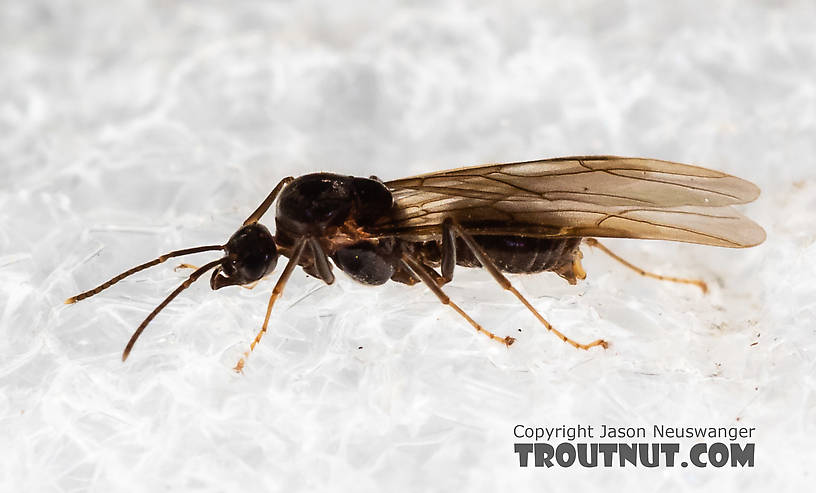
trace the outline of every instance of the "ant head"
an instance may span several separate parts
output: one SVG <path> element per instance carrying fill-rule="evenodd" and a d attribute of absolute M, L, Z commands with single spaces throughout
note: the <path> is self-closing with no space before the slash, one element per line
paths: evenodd
<path fill-rule="evenodd" d="M 221 263 L 213 272 L 210 282 L 211 288 L 215 290 L 226 286 L 247 284 L 258 280 L 274 270 L 277 263 L 278 255 L 277 248 L 273 236 L 266 227 L 258 223 L 252 223 L 242 227 L 232 235 L 224 248 L 226 254 Z"/>

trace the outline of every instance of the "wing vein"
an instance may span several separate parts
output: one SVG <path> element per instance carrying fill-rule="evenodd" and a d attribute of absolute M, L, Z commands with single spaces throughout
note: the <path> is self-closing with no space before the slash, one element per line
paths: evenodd
<path fill-rule="evenodd" d="M 484 234 L 527 235 L 546 237 L 593 236 L 660 239 L 726 246 L 747 246 L 761 243 L 766 236 L 761 227 L 729 207 L 754 200 L 759 194 L 758 188 L 749 182 L 721 172 L 667 161 L 609 156 L 580 156 L 547 160 L 479 166 L 427 174 L 386 182 L 394 197 L 394 213 L 368 229 L 375 235 L 395 235 L 415 241 L 438 238 L 443 220 L 449 217 L 477 228 Z"/>

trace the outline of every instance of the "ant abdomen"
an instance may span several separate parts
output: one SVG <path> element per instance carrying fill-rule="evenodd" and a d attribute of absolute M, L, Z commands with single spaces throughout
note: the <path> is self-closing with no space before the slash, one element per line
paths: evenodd
<path fill-rule="evenodd" d="M 351 246 L 342 248 L 336 251 L 332 258 L 336 266 L 358 282 L 370 285 L 380 285 L 385 283 L 393 276 L 398 260 L 392 254 L 393 244 L 376 244 L 369 242 L 361 242 Z"/>

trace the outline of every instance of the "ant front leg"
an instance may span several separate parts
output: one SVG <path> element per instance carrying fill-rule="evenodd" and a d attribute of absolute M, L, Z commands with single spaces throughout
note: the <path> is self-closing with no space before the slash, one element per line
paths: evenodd
<path fill-rule="evenodd" d="M 262 327 L 255 337 L 250 346 L 249 350 L 245 352 L 234 368 L 235 371 L 241 373 L 245 365 L 246 360 L 259 342 L 267 330 L 272 309 L 277 299 L 282 295 L 284 288 L 295 268 L 299 262 L 307 243 L 306 239 L 301 239 L 295 246 L 291 256 L 273 289 L 273 291 L 269 299 L 267 309 Z"/>
<path fill-rule="evenodd" d="M 267 197 L 253 213 L 244 221 L 243 226 L 245 226 L 257 222 L 267 211 L 283 188 L 294 180 L 292 176 L 282 179 L 270 193 Z"/>

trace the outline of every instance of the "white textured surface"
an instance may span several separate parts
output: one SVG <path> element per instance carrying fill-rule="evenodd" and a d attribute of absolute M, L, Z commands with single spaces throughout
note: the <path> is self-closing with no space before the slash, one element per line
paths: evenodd
<path fill-rule="evenodd" d="M 0 14 L 0 491 L 291 491 L 295 490 L 418 491 L 585 491 L 601 486 L 632 490 L 785 491 L 813 483 L 816 350 L 816 233 L 816 4 L 811 1 L 698 2 L 512 1 L 477 6 L 474 2 L 239 2 L 3 0 Z M 78 305 L 62 306 L 62 300 L 146 259 L 176 248 L 224 241 L 282 176 L 324 170 L 392 178 L 468 164 L 597 153 L 644 156 L 701 164 L 750 179 L 764 188 L 761 199 L 744 210 L 767 228 L 769 240 L 760 248 L 738 251 L 664 243 L 609 241 L 620 253 L 654 270 L 705 278 L 712 294 L 639 278 L 598 253 L 586 252 L 587 281 L 574 288 L 552 275 L 515 279 L 553 323 L 581 341 L 607 337 L 614 345 L 607 351 L 578 352 L 547 334 L 482 272 L 460 272 L 448 292 L 464 307 L 498 333 L 518 335 L 518 343 L 507 351 L 475 333 L 422 288 L 396 285 L 370 290 L 342 277 L 330 288 L 296 272 L 273 317 L 272 328 L 240 377 L 230 370 L 261 321 L 271 281 L 251 291 L 232 288 L 212 293 L 204 281 L 186 292 L 151 324 L 126 365 L 118 357 L 135 325 L 186 275 L 163 264 Z M 519 469 L 511 426 L 515 424 L 733 425 L 758 427 L 756 469 Z M 206 254 L 184 260 L 203 264 Z"/>

